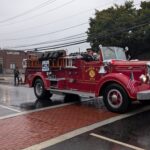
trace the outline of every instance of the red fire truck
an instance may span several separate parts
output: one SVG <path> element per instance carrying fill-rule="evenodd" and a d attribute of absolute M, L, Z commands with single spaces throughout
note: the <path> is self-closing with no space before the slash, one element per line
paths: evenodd
<path fill-rule="evenodd" d="M 66 102 L 68 100 L 79 99 L 79 97 L 86 97 L 93 98 L 103 96 L 103 100 L 105 105 L 107 109 L 113 112 L 123 113 L 127 111 L 132 101 L 139 100 L 143 102 L 147 102 L 150 98 L 150 62 L 146 61 L 131 60 L 127 60 L 124 49 L 117 47 L 101 47 L 100 49 L 99 56 L 94 58 L 86 53 L 78 53 L 71 55 L 66 55 L 66 52 L 63 50 L 48 52 L 43 53 L 43 55 L 39 57 L 32 55 L 27 59 L 23 62 L 26 69 L 25 74 L 25 83 L 29 84 L 30 87 L 34 87 L 34 93 L 38 99 L 49 98 L 54 94 L 63 94 L 67 97 L 65 97 Z"/>

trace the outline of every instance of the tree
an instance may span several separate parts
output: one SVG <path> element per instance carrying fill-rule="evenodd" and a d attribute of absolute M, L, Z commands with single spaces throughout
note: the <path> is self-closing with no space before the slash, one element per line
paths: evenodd
<path fill-rule="evenodd" d="M 132 1 L 128 1 L 124 3 L 126 4 L 120 6 L 116 5 L 105 10 L 100 11 L 96 10 L 95 14 L 95 18 L 90 18 L 90 26 L 87 32 L 88 37 L 87 40 L 91 45 L 94 50 L 97 51 L 100 44 L 107 46 L 119 46 L 123 47 L 128 46 L 133 56 L 136 55 L 141 52 L 147 51 L 150 47 L 149 43 L 150 41 L 150 24 L 149 26 L 150 20 L 150 2 L 141 2 L 141 8 L 139 9 L 134 8 L 133 2 Z"/>

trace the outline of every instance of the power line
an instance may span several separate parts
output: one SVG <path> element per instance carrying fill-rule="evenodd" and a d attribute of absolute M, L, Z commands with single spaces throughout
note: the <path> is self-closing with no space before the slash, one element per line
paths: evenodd
<path fill-rule="evenodd" d="M 11 48 L 19 48 L 22 47 L 20 48 L 32 46 L 36 46 L 44 44 L 48 44 L 53 43 L 65 41 L 72 40 L 84 37 L 87 37 L 87 35 L 83 35 L 86 33 L 81 33 L 79 34 L 78 34 L 70 36 L 67 37 L 54 40 L 47 41 L 35 43 L 26 45 L 21 45 L 13 47 Z"/>
<path fill-rule="evenodd" d="M 116 32 L 112 31 L 114 32 L 109 31 L 109 36 L 111 35 L 113 36 L 114 35 L 120 34 L 120 33 L 128 31 L 142 27 L 150 24 L 150 20 L 147 21 L 143 23 L 138 24 L 127 28 L 125 28 L 121 30 L 115 31 Z M 91 37 L 94 39 L 98 39 L 103 38 L 108 36 L 108 35 L 98 35 Z M 95 33 L 94 32 L 94 34 L 95 34 Z"/>
<path fill-rule="evenodd" d="M 4 33 L 0 33 L 1 34 L 6 34 L 13 33 L 17 32 L 31 29 L 45 26 L 46 25 L 52 24 L 59 21 L 66 19 L 68 19 L 69 17 L 69 19 L 75 16 L 80 15 L 86 12 L 88 12 L 94 9 L 98 9 L 98 7 L 95 7 L 95 8 L 84 10 L 86 11 L 82 11 L 68 17 L 60 19 L 61 20 L 57 20 L 43 25 L 34 26 L 34 27 L 27 28 L 13 32 Z M 38 6 L 36 6 L 36 7 L 31 9 L 27 11 L 22 13 L 22 14 L 17 15 L 13 17 L 12 16 L 12 20 L 14 17 L 14 19 L 21 16 L 22 15 L 28 14 L 28 13 L 33 11 L 39 7 L 40 9 L 42 5 L 43 8 L 45 5 L 43 6 L 42 4 L 50 2 L 49 1 L 49 0 L 45 2 Z M 12 25 L 13 24 L 20 23 L 18 22 L 14 23 L 13 23 L 2 25 L 0 25 L 1 26 Z M 102 7 L 102 6 L 106 6 L 106 5 L 110 4 L 110 2 L 103 5 L 99 5 Z M 51 0 L 50 3 L 53 3 L 55 1 L 57 0 L 55 0 L 51 1 L 53 0 Z M 137 3 L 135 4 L 134 5 L 134 6 L 138 5 L 141 3 Z M 9 21 L 9 19 L 11 20 L 11 18 L 7 18 L 8 19 L 5 19 Z M 32 16 L 32 18 L 34 17 L 36 16 Z M 66 2 L 64 5 L 67 4 Z M 3 21 L 5 21 L 5 20 L 1 20 Z M 21 23 L 23 21 L 22 19 Z M 39 16 L 38 14 L 37 16 Z M 0 22 L 1 24 L 1 21 Z"/>
<path fill-rule="evenodd" d="M 35 26 L 27 28 L 21 30 L 13 31 L 15 32 L 10 32 L 0 33 L 1 34 L 6 34 L 4 35 L 8 34 L 12 34 L 15 33 L 16 35 L 16 32 L 20 32 L 28 30 L 37 28 L 52 24 L 53 24 L 62 20 L 64 21 L 64 19 L 69 19 L 74 17 L 78 15 L 80 15 L 84 13 L 88 12 L 94 9 L 96 9 L 98 8 L 94 8 L 92 9 L 88 9 L 84 11 L 79 12 L 73 15 L 60 19 L 46 24 Z M 101 6 L 106 6 L 106 5 L 111 3 L 107 3 L 103 5 L 100 6 L 103 7 Z M 141 4 L 139 3 L 138 3 L 133 6 L 135 6 Z M 47 2 L 49 2 L 48 0 Z M 52 2 L 54 2 L 53 0 Z"/>
<path fill-rule="evenodd" d="M 86 39 L 82 39 L 84 40 L 75 41 L 61 44 L 57 45 L 49 46 L 36 48 L 37 51 L 45 50 L 52 49 L 63 48 L 61 47 L 71 46 L 79 44 L 86 43 Z M 35 48 L 31 48 L 29 49 L 25 49 L 31 51 L 35 50 Z"/>
<path fill-rule="evenodd" d="M 14 32 L 12 32 L 11 33 L 16 33 L 16 32 L 28 30 L 37 28 L 52 24 L 53 24 L 60 21 L 64 21 L 66 19 L 72 19 L 72 18 L 77 16 L 80 15 L 80 16 L 85 13 L 92 11 L 95 9 L 98 9 L 99 7 L 108 6 L 106 5 L 110 4 L 110 2 L 108 3 L 103 4 L 105 5 L 100 5 L 91 9 L 86 9 L 88 10 L 81 11 L 72 15 L 70 15 L 70 16 L 55 20 L 55 21 L 40 25 L 34 26 L 27 28 L 21 29 L 23 30 L 18 30 Z M 10 24 L 5 24 L 5 25 L 6 26 L 3 25 L 5 27 L 7 26 L 6 25 L 11 25 L 16 23 L 12 23 Z M 9 32 L 7 33 L 0 33 L 1 34 L 9 34 L 10 32 Z M 1 24 L 0 26 L 3 26 Z"/>
<path fill-rule="evenodd" d="M 18 30 L 11 32 L 7 32 L 3 33 L 5 32 L 1 33 L 0 34 L 6 34 L 4 35 L 8 34 L 12 34 L 15 33 L 16 35 L 16 32 L 20 32 L 33 29 L 43 27 L 49 25 L 54 24 L 58 22 L 63 21 L 67 19 L 71 19 L 79 15 L 81 16 L 83 13 L 87 13 L 89 11 L 85 10 L 87 11 L 82 11 L 75 14 L 61 19 L 55 20 L 55 21 L 40 25 L 34 26 L 27 28 L 23 28 L 25 29 Z"/>
<path fill-rule="evenodd" d="M 22 37 L 11 39 L 3 39 L 6 41 L 10 41 L 19 40 L 28 39 L 37 38 L 43 36 L 54 34 L 60 32 L 61 32 L 74 28 L 79 27 L 83 25 L 88 24 L 88 22 L 84 22 L 84 23 L 79 24 L 66 28 L 51 32 L 47 33 L 39 34 L 30 36 Z"/>
<path fill-rule="evenodd" d="M 39 17 L 40 16 L 48 13 L 56 10 L 62 8 L 71 3 L 76 0 L 72 0 L 70 1 L 65 3 L 61 5 L 59 5 L 59 6 L 52 9 L 46 11 L 40 14 L 29 17 L 25 19 L 19 21 L 15 23 L 10 23 L 10 25 L 15 24 L 21 22 L 23 22 L 27 20 L 34 19 L 35 17 Z M 3 23 L 4 23 L 4 22 L 3 21 Z M 8 25 L 8 24 L 7 23 L 7 25 Z"/>
<path fill-rule="evenodd" d="M 100 39 L 106 37 L 104 38 L 109 37 L 110 39 L 110 35 L 113 36 L 119 34 L 123 32 L 130 31 L 128 30 L 139 28 L 144 26 L 149 25 L 150 21 L 147 22 L 135 25 L 131 27 L 127 28 L 125 28 L 116 32 L 112 31 L 112 33 L 111 31 L 109 35 L 97 34 L 99 35 L 95 35 L 91 38 L 97 39 Z M 64 47 L 68 46 L 75 45 L 87 42 L 87 41 L 86 39 L 82 39 L 82 40 L 75 41 L 64 43 L 52 45 L 45 46 L 43 47 L 44 46 L 36 47 L 37 50 L 43 50 L 52 49 Z M 34 49 L 33 47 L 32 49 Z M 30 48 L 29 50 L 31 50 Z"/>
<path fill-rule="evenodd" d="M 82 40 L 84 41 L 80 41 L 72 43 L 68 43 L 68 44 L 55 47 L 49 47 L 41 49 L 38 49 L 38 51 L 46 50 L 53 49 L 64 48 L 62 47 L 72 46 L 80 44 L 86 43 L 86 40 Z"/>
<path fill-rule="evenodd" d="M 8 18 L 4 20 L 1 20 L 0 23 L 4 23 L 15 19 L 26 15 L 32 12 L 38 10 L 36 9 L 40 9 L 56 1 L 57 0 L 47 0 L 47 1 L 33 8 L 29 9 L 29 10 L 24 12 L 12 17 Z"/>
<path fill-rule="evenodd" d="M 53 49 L 60 48 L 68 46 L 76 45 L 79 44 L 87 42 L 86 41 L 86 39 L 82 39 L 84 40 L 80 40 L 66 43 L 60 44 L 50 46 L 40 47 L 36 49 L 38 50 L 42 50 Z"/>
<path fill-rule="evenodd" d="M 128 30 L 134 29 L 142 26 L 147 25 L 147 22 L 146 24 L 142 24 L 135 26 L 132 27 L 127 29 Z M 97 36 L 93 36 L 93 38 L 100 38 L 105 36 L 103 35 L 95 35 Z M 120 33 L 120 30 L 119 33 L 118 32 L 118 31 L 110 34 L 113 34 L 111 35 L 119 34 Z M 71 44 L 79 43 L 79 41 L 74 43 L 72 42 Z M 124 32 L 126 31 L 122 30 L 121 32 Z M 45 43 L 48 44 L 50 43 Z M 68 42 L 67 44 L 69 44 Z M 39 45 L 41 45 L 40 43 Z M 55 44 L 54 46 L 56 46 Z M 148 22 L 148 24 L 149 24 L 149 23 Z M 125 30 L 126 30 L 126 29 L 125 28 Z M 83 41 L 82 40 L 82 42 L 83 42 Z M 63 44 L 63 43 L 62 42 L 62 44 Z M 34 44 L 34 46 L 35 46 L 35 45 Z M 53 46 L 53 45 L 52 44 L 52 46 Z M 27 46 L 26 45 L 26 47 L 27 47 Z M 58 46 L 57 45 L 57 47 L 58 47 Z"/>

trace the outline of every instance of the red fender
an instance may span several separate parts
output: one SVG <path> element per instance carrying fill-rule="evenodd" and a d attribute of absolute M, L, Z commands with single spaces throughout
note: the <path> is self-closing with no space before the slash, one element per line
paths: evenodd
<path fill-rule="evenodd" d="M 43 81 L 45 89 L 48 90 L 49 90 L 50 86 L 50 81 L 46 79 L 48 78 L 48 77 L 46 73 L 44 72 L 38 72 L 32 75 L 31 76 L 31 80 L 32 82 L 30 86 L 33 87 L 34 86 L 34 82 L 36 79 L 37 78 L 41 78 L 42 82 Z"/>
<path fill-rule="evenodd" d="M 137 90 L 137 86 L 134 86 L 137 84 L 136 81 L 132 80 L 129 80 L 131 79 L 127 76 L 121 73 L 110 73 L 102 77 L 99 81 L 96 91 L 96 96 L 99 96 L 99 93 L 101 93 L 103 85 L 104 85 L 109 82 L 114 82 L 119 84 L 125 89 L 129 96 L 131 98 L 135 99 L 136 97 Z"/>

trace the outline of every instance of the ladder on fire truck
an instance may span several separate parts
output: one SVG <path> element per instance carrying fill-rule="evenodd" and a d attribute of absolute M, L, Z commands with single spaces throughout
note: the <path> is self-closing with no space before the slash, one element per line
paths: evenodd
<path fill-rule="evenodd" d="M 24 69 L 25 68 L 41 68 L 42 66 L 42 61 L 49 61 L 49 67 L 54 68 L 56 68 L 68 66 L 72 66 L 71 61 L 66 59 L 65 56 L 66 56 L 66 52 L 63 50 L 60 51 L 52 52 L 43 53 L 41 57 L 39 57 L 35 54 L 30 54 L 27 59 L 24 59 L 22 63 Z"/>

